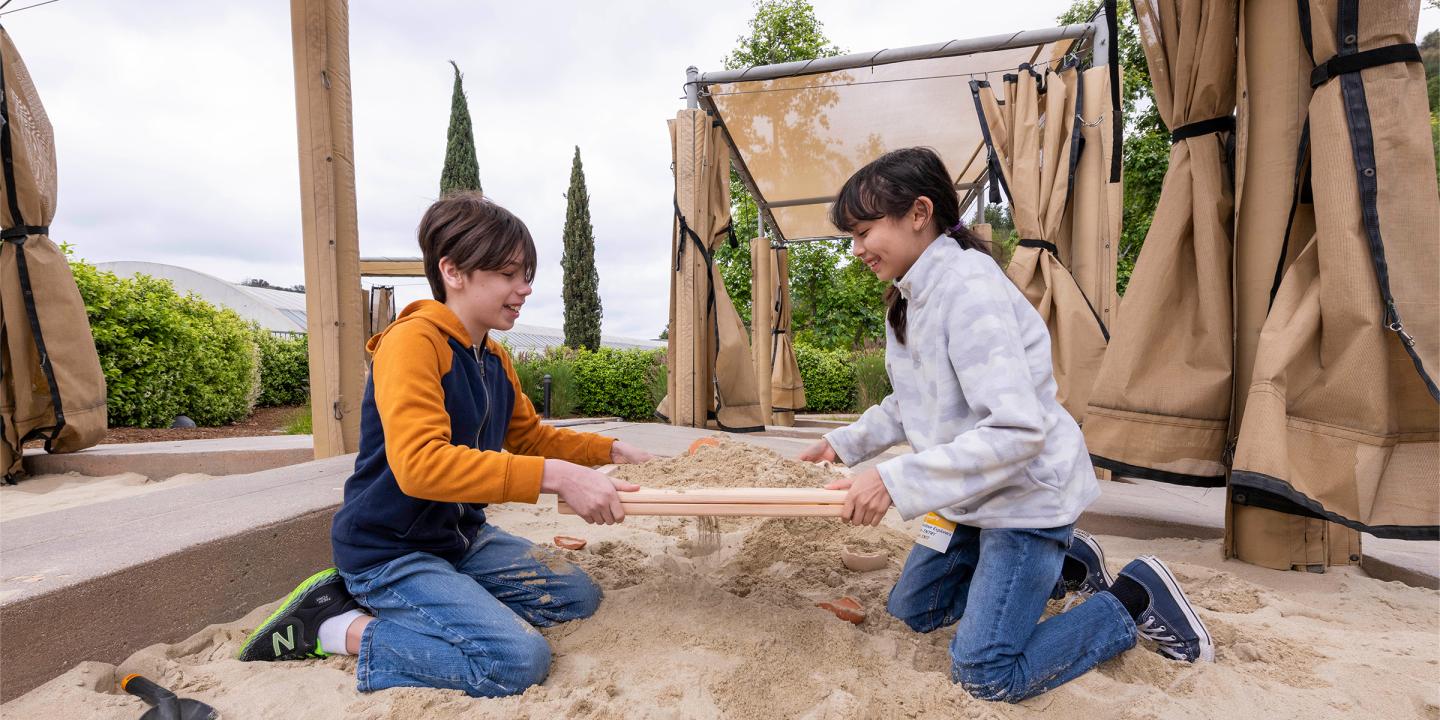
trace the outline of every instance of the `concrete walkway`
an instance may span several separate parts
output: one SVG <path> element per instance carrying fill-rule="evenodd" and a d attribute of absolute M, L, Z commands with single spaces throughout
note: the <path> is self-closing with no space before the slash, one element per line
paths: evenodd
<path fill-rule="evenodd" d="M 0 522 L 0 617 L 0 647 L 5 647 L 5 662 L 0 665 L 0 701 L 12 699 L 85 659 L 116 663 L 145 645 L 179 641 L 211 623 L 229 621 L 288 592 L 301 577 L 330 564 L 329 525 L 355 458 L 349 455 L 244 474 Z M 1222 537 L 1224 491 L 1186 488 L 1142 481 L 1102 483 L 1104 493 L 1079 522 L 1093 532 L 1143 538 L 1164 537 Z M 1434 588 L 1440 587 L 1440 549 L 1437 544 L 1384 541 L 1366 537 L 1364 571 L 1374 577 Z M 159 462 L 165 455 L 188 466 L 180 472 L 198 472 L 204 456 L 247 452 L 241 439 L 94 448 L 106 474 L 137 470 L 129 461 Z M 648 423 L 603 422 L 578 428 L 616 437 L 659 454 L 678 454 L 709 431 Z M 732 435 L 793 458 L 816 439 L 821 429 L 789 428 L 784 435 Z M 901 452 L 893 450 L 860 466 L 865 467 Z M 262 438 L 266 441 L 297 443 L 287 438 Z M 294 446 L 259 450 L 303 450 Z"/>

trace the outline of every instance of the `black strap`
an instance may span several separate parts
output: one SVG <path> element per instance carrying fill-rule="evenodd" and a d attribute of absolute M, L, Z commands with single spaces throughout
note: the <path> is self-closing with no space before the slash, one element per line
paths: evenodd
<path fill-rule="evenodd" d="M 1071 147 L 1068 166 L 1066 205 L 1071 203 L 1074 195 L 1075 175 L 1085 142 L 1083 134 L 1084 96 L 1084 73 L 1080 70 L 1078 60 L 1061 66 L 1061 72 L 1074 68 L 1076 80 L 1076 101 L 1072 125 Z"/>
<path fill-rule="evenodd" d="M 993 204 L 1001 203 L 1000 190 L 1003 187 L 1006 197 L 1010 195 L 1003 171 L 1000 165 L 981 100 L 979 94 L 981 87 L 990 87 L 989 81 L 977 80 L 971 80 L 969 83 L 982 134 L 987 150 L 987 163 L 988 171 L 992 179 L 989 190 L 989 202 Z"/>
<path fill-rule="evenodd" d="M 1187 124 L 1173 130 L 1171 134 L 1172 145 L 1186 139 L 1212 133 L 1235 132 L 1235 116 L 1223 116 Z"/>
<path fill-rule="evenodd" d="M 1119 55 L 1118 12 L 1116 0 L 1103 0 L 1107 20 L 1109 44 L 1109 56 L 1107 60 L 1110 71 L 1112 127 L 1112 154 L 1110 183 L 1120 182 L 1122 178 L 1122 162 L 1124 124 L 1122 120 L 1121 80 Z"/>
<path fill-rule="evenodd" d="M 49 226 L 37 226 L 21 225 L 0 231 L 0 240 L 11 240 L 19 238 L 26 238 L 32 235 L 49 235 Z"/>
<path fill-rule="evenodd" d="M 674 271 L 679 273 L 686 245 L 685 240 L 688 236 L 692 240 L 706 262 L 707 268 L 713 261 L 712 257 L 699 236 L 689 225 L 678 205 L 678 199 L 674 199 L 674 206 L 675 215 L 679 224 L 680 232 L 679 243 L 677 247 Z"/>
<path fill-rule="evenodd" d="M 1311 74 L 1310 83 L 1312 88 L 1317 88 L 1332 79 L 1341 75 L 1360 72 L 1365 69 L 1382 65 L 1403 62 L 1422 63 L 1422 58 L 1418 47 L 1412 43 L 1401 43 L 1349 54 L 1337 55 L 1315 67 Z"/>
<path fill-rule="evenodd" d="M 26 439 L 44 436 L 46 453 L 53 452 L 53 443 L 66 425 L 62 400 L 51 360 L 47 350 L 36 306 L 24 245 L 34 226 L 27 226 L 24 221 L 18 198 L 14 169 L 12 129 L 9 113 L 10 96 L 4 79 L 6 59 L 0 54 L 0 127 L 0 163 L 3 167 L 7 203 L 12 221 L 17 227 L 0 232 L 4 239 L 15 245 L 18 279 L 20 283 L 26 312 L 43 374 L 48 384 L 56 423 L 47 428 L 38 428 L 27 434 Z M 21 230 L 25 234 L 11 234 Z"/>
<path fill-rule="evenodd" d="M 1361 204 L 1363 225 L 1383 306 L 1383 323 L 1400 340 L 1432 398 L 1440 403 L 1440 389 L 1414 348 L 1415 340 L 1404 328 L 1390 284 L 1388 266 L 1381 230 L 1378 206 L 1378 176 L 1373 130 L 1363 76 L 1352 72 L 1339 75 L 1343 100 Z M 1338 7 L 1336 35 L 1341 54 L 1347 56 L 1360 55 L 1355 51 L 1359 29 L 1359 0 L 1343 0 Z"/>
<path fill-rule="evenodd" d="M 1057 246 L 1050 242 L 1042 240 L 1032 239 L 1020 239 L 1017 246 L 1024 247 L 1036 248 L 1048 251 L 1058 259 L 1058 250 Z"/>

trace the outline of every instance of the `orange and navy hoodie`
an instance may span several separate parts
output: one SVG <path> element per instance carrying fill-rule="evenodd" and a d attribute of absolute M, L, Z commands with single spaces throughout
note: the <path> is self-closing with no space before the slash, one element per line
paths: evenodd
<path fill-rule="evenodd" d="M 613 438 L 544 426 L 521 388 L 507 352 L 490 338 L 476 347 L 460 320 L 445 304 L 427 299 L 410 304 L 388 328 L 367 343 L 373 360 L 362 406 L 360 447 L 353 474 L 346 480 L 343 503 L 332 524 L 332 547 L 337 568 L 355 574 L 419 550 L 455 563 L 461 559 L 485 522 L 486 503 L 537 502 L 545 457 L 591 465 L 609 463 Z"/>

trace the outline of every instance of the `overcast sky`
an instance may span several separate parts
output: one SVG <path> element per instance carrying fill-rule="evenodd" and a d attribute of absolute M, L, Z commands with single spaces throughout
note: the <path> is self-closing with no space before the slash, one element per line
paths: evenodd
<path fill-rule="evenodd" d="M 350 48 L 361 255 L 418 256 L 413 231 L 421 213 L 436 198 L 449 117 L 453 58 L 464 72 L 484 190 L 527 222 L 539 246 L 540 270 L 521 322 L 559 327 L 561 233 L 572 154 L 580 146 L 590 194 L 606 334 L 654 338 L 666 324 L 672 191 L 665 121 L 681 108 L 685 67 L 718 70 L 754 11 L 749 1 L 669 2 L 495 2 L 351 0 Z M 51 236 L 91 262 L 138 259 L 184 266 L 234 281 L 256 276 L 281 285 L 303 283 L 295 99 L 289 3 L 284 0 L 242 2 L 62 0 L 2 18 L 35 80 L 56 134 L 61 194 Z M 815 0 L 830 40 L 852 53 L 1050 26 L 1070 0 L 924 0 L 885 4 L 870 0 Z M 429 295 L 422 279 L 393 279 L 400 303 Z M 1425 9 L 1421 32 L 1440 26 L 1440 11 Z M 15 0 L 8 11 L 38 1 Z"/>

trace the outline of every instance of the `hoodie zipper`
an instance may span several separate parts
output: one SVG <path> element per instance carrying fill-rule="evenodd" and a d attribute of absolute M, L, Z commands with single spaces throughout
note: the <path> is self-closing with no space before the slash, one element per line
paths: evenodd
<path fill-rule="evenodd" d="M 472 345 L 472 352 L 479 366 L 482 392 L 485 398 L 485 405 L 479 428 L 476 433 L 475 445 L 476 449 L 481 449 L 483 435 L 488 419 L 491 402 L 488 385 L 485 379 L 485 368 L 484 353 L 480 347 Z M 457 531 L 464 546 L 468 549 L 470 543 L 457 526 Z M 457 507 L 463 515 L 465 511 L 465 504 L 456 502 Z"/>

